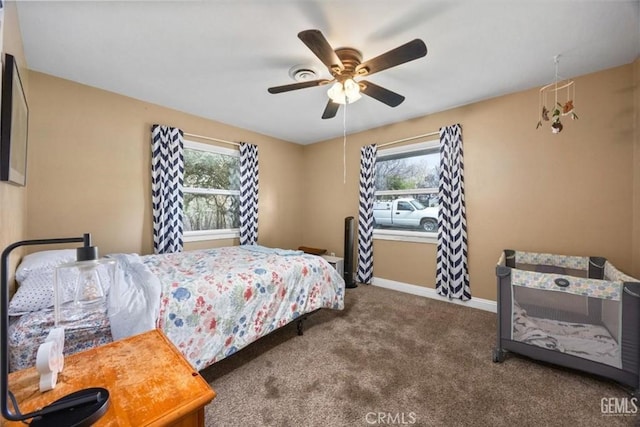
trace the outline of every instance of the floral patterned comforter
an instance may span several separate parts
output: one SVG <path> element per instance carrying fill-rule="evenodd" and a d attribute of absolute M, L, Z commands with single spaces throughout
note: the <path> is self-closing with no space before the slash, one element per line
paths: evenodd
<path fill-rule="evenodd" d="M 252 246 L 235 246 L 221 248 L 160 255 L 141 256 L 144 264 L 160 279 L 163 288 L 157 325 L 181 351 L 196 369 L 200 370 L 234 353 L 257 339 L 303 315 L 319 308 L 344 309 L 344 280 L 322 257 L 289 251 Z"/>

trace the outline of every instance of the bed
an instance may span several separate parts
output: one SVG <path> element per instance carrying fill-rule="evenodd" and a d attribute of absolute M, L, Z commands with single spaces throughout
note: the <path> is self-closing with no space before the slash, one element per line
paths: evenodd
<path fill-rule="evenodd" d="M 640 321 L 640 281 L 624 274 L 603 257 L 583 257 L 505 250 L 496 267 L 498 299 L 497 345 L 493 353 L 493 362 L 502 362 L 507 351 L 521 354 L 539 360 L 583 371 L 611 379 L 631 388 L 634 395 L 640 395 L 640 334 L 637 327 Z"/>
<path fill-rule="evenodd" d="M 220 248 L 159 255 L 114 254 L 109 256 L 117 261 L 118 280 L 109 289 L 108 302 L 78 318 L 63 322 L 65 329 L 65 354 L 70 354 L 155 327 L 161 329 L 183 354 L 196 370 L 200 370 L 232 354 L 269 333 L 320 308 L 344 309 L 344 280 L 323 258 L 299 252 L 252 245 Z M 12 318 L 9 330 L 10 371 L 33 366 L 37 349 L 54 323 L 53 312 L 47 295 L 42 303 L 26 311 L 24 305 L 17 304 L 8 312 Z M 24 296 L 37 291 L 42 294 L 43 283 L 35 289 L 26 289 L 22 282 L 12 302 L 24 302 Z M 16 280 L 25 282 L 34 277 L 35 268 L 16 272 Z M 56 269 L 49 264 L 45 271 Z"/>

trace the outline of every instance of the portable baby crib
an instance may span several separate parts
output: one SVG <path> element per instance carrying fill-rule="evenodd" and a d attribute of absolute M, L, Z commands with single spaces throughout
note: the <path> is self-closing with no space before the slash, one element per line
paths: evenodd
<path fill-rule="evenodd" d="M 503 362 L 506 350 L 535 359 L 583 371 L 611 379 L 633 388 L 634 394 L 639 395 L 640 325 L 640 281 L 622 273 L 603 257 L 578 257 L 504 250 L 496 269 L 498 293 L 497 347 L 493 350 L 493 362 Z"/>

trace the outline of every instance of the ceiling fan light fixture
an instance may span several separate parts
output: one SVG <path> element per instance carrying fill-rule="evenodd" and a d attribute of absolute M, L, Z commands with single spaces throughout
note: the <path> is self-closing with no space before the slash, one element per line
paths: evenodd
<path fill-rule="evenodd" d="M 327 92 L 330 99 L 335 103 L 340 104 L 344 104 L 351 103 L 355 102 L 361 98 L 360 87 L 358 83 L 353 80 L 354 79 L 349 78 L 344 81 L 344 83 L 336 82 Z"/>
<path fill-rule="evenodd" d="M 365 80 L 355 81 L 354 77 L 361 78 L 424 57 L 427 53 L 426 44 L 420 39 L 416 39 L 388 51 L 378 56 L 363 62 L 361 51 L 351 47 L 343 47 L 335 49 L 331 46 L 320 30 L 315 29 L 298 32 L 298 37 L 326 67 L 332 79 L 319 79 L 311 73 L 316 71 L 311 67 L 303 65 L 296 66 L 291 69 L 289 75 L 297 82 L 295 83 L 267 88 L 269 93 L 276 94 L 302 89 L 327 85 L 334 83 L 327 93 L 329 98 L 322 115 L 322 119 L 329 119 L 335 117 L 340 105 L 354 103 L 364 94 L 391 107 L 396 107 L 404 101 L 404 96 Z"/>

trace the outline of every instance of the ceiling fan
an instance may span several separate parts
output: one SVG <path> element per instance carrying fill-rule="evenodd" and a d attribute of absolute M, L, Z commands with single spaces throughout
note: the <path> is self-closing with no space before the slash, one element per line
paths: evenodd
<path fill-rule="evenodd" d="M 351 103 L 359 99 L 362 93 L 392 107 L 396 107 L 404 101 L 405 97 L 392 91 L 365 80 L 354 80 L 422 57 L 427 54 L 427 47 L 422 40 L 416 39 L 369 60 L 362 62 L 362 53 L 356 49 L 348 47 L 334 50 L 320 31 L 316 29 L 301 31 L 298 36 L 302 41 L 327 67 L 333 79 L 322 79 L 306 81 L 268 88 L 268 92 L 274 94 L 305 88 L 334 84 L 328 92 L 330 98 L 321 118 L 326 119 L 335 117 L 341 104 Z"/>

